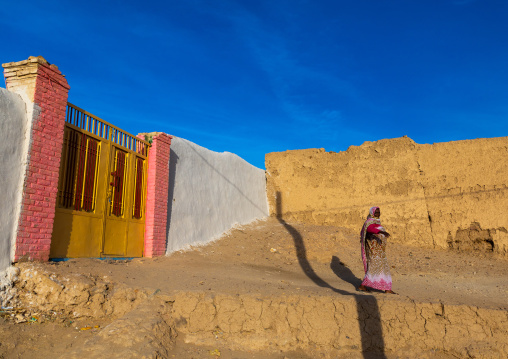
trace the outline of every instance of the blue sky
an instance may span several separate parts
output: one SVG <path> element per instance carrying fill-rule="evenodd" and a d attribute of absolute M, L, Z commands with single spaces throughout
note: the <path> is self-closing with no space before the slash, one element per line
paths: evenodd
<path fill-rule="evenodd" d="M 264 168 L 264 153 L 291 149 L 324 148 L 328 151 L 341 151 L 364 142 L 407 135 L 419 144 L 508 135 L 508 0 L 402 0 L 336 1 L 273 0 L 97 1 L 8 1 L 0 6 L 0 28 L 2 36 L 1 63 L 17 61 L 40 55 L 58 66 L 66 76 L 71 87 L 69 98 L 70 102 L 132 133 L 162 131 L 187 139 L 212 150 L 233 152 L 259 168 Z"/>

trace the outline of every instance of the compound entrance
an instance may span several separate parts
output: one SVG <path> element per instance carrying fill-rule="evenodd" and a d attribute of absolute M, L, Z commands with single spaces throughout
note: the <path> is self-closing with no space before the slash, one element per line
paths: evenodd
<path fill-rule="evenodd" d="M 51 244 L 50 258 L 95 257 L 141 257 L 143 252 L 145 221 L 145 208 L 147 161 L 149 143 L 134 136 L 73 105 L 68 102 L 59 180 L 57 204 Z"/>

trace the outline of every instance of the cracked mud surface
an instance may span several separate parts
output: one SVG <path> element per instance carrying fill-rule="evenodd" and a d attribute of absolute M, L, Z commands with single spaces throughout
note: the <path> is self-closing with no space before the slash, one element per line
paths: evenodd
<path fill-rule="evenodd" d="M 78 355 L 85 342 L 96 343 L 98 350 L 109 350 L 98 339 L 106 326 L 138 306 L 143 310 L 145 301 L 154 294 L 172 307 L 173 321 L 154 321 L 153 327 L 171 331 L 176 329 L 178 335 L 161 357 L 176 358 L 215 358 L 219 352 L 222 358 L 298 358 L 319 357 L 311 348 L 316 345 L 335 347 L 345 358 L 361 358 L 360 348 L 378 345 L 370 339 L 380 334 L 385 350 L 380 357 L 394 358 L 401 355 L 390 348 L 401 348 L 394 340 L 404 338 L 412 343 L 405 351 L 430 349 L 445 336 L 461 338 L 471 336 L 472 347 L 452 352 L 445 340 L 427 357 L 481 357 L 490 350 L 477 343 L 495 334 L 485 332 L 506 331 L 505 327 L 488 329 L 489 321 L 508 313 L 508 261 L 491 253 L 432 250 L 389 243 L 387 254 L 397 296 L 376 292 L 361 294 L 354 290 L 364 276 L 357 233 L 339 227 L 280 222 L 272 218 L 235 229 L 215 243 L 189 251 L 154 259 L 143 258 L 130 261 L 103 261 L 92 259 L 76 259 L 61 263 L 19 264 L 22 279 L 16 286 L 22 306 L 31 308 L 30 314 L 56 313 L 42 321 L 13 324 L 12 317 L 0 321 L 0 358 L 59 356 L 74 352 Z M 272 313 L 270 318 L 256 317 L 258 321 L 240 321 L 242 308 L 249 310 L 257 306 L 241 304 L 250 301 L 262 301 Z M 361 317 L 361 312 L 368 313 L 369 303 L 378 303 L 384 323 L 371 329 L 362 328 L 358 321 L 367 323 L 379 313 Z M 49 274 L 60 287 L 42 280 L 35 284 L 22 273 L 36 273 Z M 428 338 L 427 346 L 419 347 L 412 335 L 421 330 Z M 202 306 L 202 312 L 197 316 L 185 306 L 194 300 Z M 313 317 L 326 317 L 328 313 L 332 317 L 330 323 L 312 322 Z M 347 327 L 359 343 L 350 345 L 345 331 Z M 418 313 L 417 321 L 410 314 L 402 315 L 392 308 L 405 308 L 407 313 Z M 483 320 L 467 323 L 468 316 L 480 316 L 474 313 L 483 313 Z M 297 320 L 304 318 L 307 308 L 310 316 L 305 325 Z M 279 344 L 275 345 L 267 340 L 266 332 Z M 218 325 L 223 336 L 214 334 Z M 290 312 L 289 307 L 297 310 L 294 317 Z M 447 316 L 440 319 L 444 307 Z M 178 322 L 178 315 L 186 320 Z"/>

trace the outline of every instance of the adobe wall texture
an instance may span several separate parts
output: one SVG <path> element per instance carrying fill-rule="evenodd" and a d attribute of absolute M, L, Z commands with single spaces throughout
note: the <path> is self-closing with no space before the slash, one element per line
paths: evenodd
<path fill-rule="evenodd" d="M 504 358 L 508 352 L 508 345 L 505 339 L 508 332 L 507 311 L 460 305 L 445 305 L 441 303 L 420 303 L 406 297 L 396 301 L 386 298 L 358 295 L 354 297 L 340 296 L 307 296 L 285 295 L 262 298 L 245 295 L 230 296 L 222 294 L 211 296 L 201 292 L 179 292 L 172 299 L 172 316 L 176 323 L 176 329 L 183 336 L 186 343 L 214 346 L 220 340 L 231 348 L 245 350 L 257 350 L 269 348 L 278 351 L 301 349 L 308 351 L 323 352 L 325 358 L 349 357 L 348 351 L 362 348 L 367 358 L 385 351 L 401 357 L 435 358 L 435 350 L 447 352 L 461 358 Z"/>
<path fill-rule="evenodd" d="M 264 171 L 251 165 L 236 155 L 228 152 L 220 153 L 214 152 L 181 138 L 173 137 L 171 143 L 169 171 L 168 219 L 169 223 L 167 253 L 187 248 L 191 245 L 204 244 L 217 238 L 236 224 L 245 224 L 268 216 L 268 207 L 266 197 L 266 180 Z"/>
<path fill-rule="evenodd" d="M 267 184 L 267 194 L 271 216 L 279 215 L 286 219 L 318 224 L 330 224 L 342 226 L 359 231 L 371 206 L 381 206 L 382 223 L 392 235 L 391 241 L 427 246 L 485 250 L 508 255 L 508 218 L 504 209 L 508 208 L 508 168 L 507 163 L 508 137 L 459 141 L 429 145 L 421 145 L 406 137 L 368 142 L 360 146 L 351 146 L 347 151 L 335 153 L 318 149 L 298 150 L 266 154 Z"/>
<path fill-rule="evenodd" d="M 17 220 L 19 216 L 21 205 L 21 194 L 23 187 L 23 175 L 25 167 L 24 160 L 26 156 L 24 142 L 26 142 L 26 133 L 28 125 L 25 103 L 19 95 L 0 88 L 0 187 L 2 190 L 2 199 L 0 202 L 0 271 L 4 270 L 11 264 L 11 250 L 15 241 L 16 236 Z"/>

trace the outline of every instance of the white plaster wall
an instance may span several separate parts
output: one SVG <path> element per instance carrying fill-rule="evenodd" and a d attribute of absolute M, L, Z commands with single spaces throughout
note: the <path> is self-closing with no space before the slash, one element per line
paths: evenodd
<path fill-rule="evenodd" d="M 2 195 L 0 202 L 0 271 L 5 270 L 10 264 L 12 259 L 11 257 L 16 234 L 18 219 L 21 207 L 22 188 L 26 157 L 26 149 L 28 145 L 28 139 L 26 135 L 27 128 L 29 127 L 27 116 L 25 103 L 19 95 L 0 88 L 0 188 Z"/>
<path fill-rule="evenodd" d="M 268 206 L 266 196 L 266 186 L 265 171 L 253 166 L 234 154 L 226 152 L 222 153 L 214 152 L 181 138 L 173 137 L 171 144 L 170 163 L 170 174 L 168 204 L 168 224 L 169 222 L 167 253 L 212 241 L 231 228 L 236 224 L 245 224 L 268 216 Z"/>

